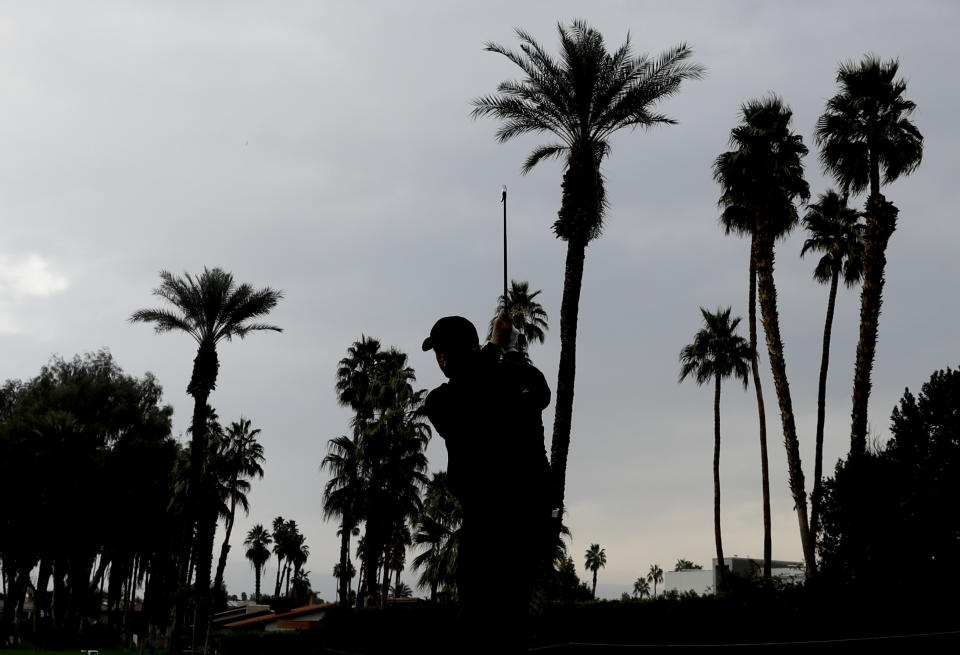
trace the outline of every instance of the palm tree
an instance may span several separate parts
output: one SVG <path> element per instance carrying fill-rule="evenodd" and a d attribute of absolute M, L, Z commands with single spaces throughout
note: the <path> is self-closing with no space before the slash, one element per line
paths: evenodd
<path fill-rule="evenodd" d="M 196 509 L 204 506 L 200 502 L 206 495 L 202 487 L 207 483 L 204 473 L 208 450 L 208 436 L 206 431 L 209 395 L 215 388 L 219 367 L 217 344 L 260 331 L 282 331 L 280 327 L 258 322 L 274 308 L 283 296 L 282 292 L 268 287 L 257 289 L 246 283 L 236 284 L 232 274 L 218 268 L 204 269 L 203 273 L 196 277 L 186 273 L 180 278 L 167 271 L 160 271 L 161 284 L 152 292 L 167 303 L 166 307 L 136 310 L 129 321 L 152 323 L 156 332 L 182 331 L 194 338 L 198 347 L 187 392 L 194 400 L 191 434 L 191 459 L 189 489 L 191 513 L 188 523 L 196 525 L 196 578 L 198 625 L 206 625 L 210 615 L 209 595 L 212 552 L 216 523 L 216 515 Z M 195 643 L 205 643 L 205 631 L 195 632 Z"/>
<path fill-rule="evenodd" d="M 821 149 L 820 159 L 824 172 L 831 173 L 845 193 L 858 193 L 869 190 L 865 213 L 863 281 L 861 296 L 861 321 L 855 369 L 851 427 L 851 455 L 860 456 L 865 452 L 869 395 L 871 390 L 871 375 L 875 353 L 886 260 L 885 251 L 896 226 L 898 209 L 880 193 L 881 183 L 887 184 L 916 170 L 922 159 L 923 137 L 909 118 L 916 105 L 903 97 L 907 84 L 901 79 L 897 79 L 899 64 L 896 59 L 884 62 L 874 55 L 866 55 L 859 64 L 847 62 L 840 65 L 837 76 L 840 91 L 827 102 L 826 110 L 817 122 L 815 140 Z"/>
<path fill-rule="evenodd" d="M 599 544 L 592 544 L 585 554 L 585 569 L 591 571 L 593 576 L 592 589 L 592 595 L 595 600 L 596 598 L 597 574 L 600 568 L 605 567 L 607 561 L 606 557 L 605 550 L 601 548 Z"/>
<path fill-rule="evenodd" d="M 746 389 L 749 362 L 753 355 L 748 342 L 735 333 L 741 318 L 730 319 L 731 307 L 724 310 L 719 309 L 714 314 L 700 307 L 705 326 L 697 332 L 692 343 L 684 347 L 680 354 L 681 369 L 679 382 L 691 376 L 699 386 L 714 381 L 714 452 L 713 465 L 714 487 L 714 514 L 715 542 L 719 567 L 719 577 L 723 577 L 724 562 L 720 524 L 720 480 L 719 473 L 720 451 L 720 410 L 721 380 L 732 376 L 742 381 Z"/>
<path fill-rule="evenodd" d="M 658 583 L 663 583 L 663 569 L 657 564 L 652 564 L 647 575 L 647 580 L 653 584 L 653 595 L 655 598 L 657 594 L 656 592 Z"/>
<path fill-rule="evenodd" d="M 742 123 L 731 131 L 730 145 L 735 149 L 719 155 L 714 166 L 714 177 L 723 190 L 719 203 L 724 209 L 725 221 L 736 222 L 744 230 L 756 230 L 751 250 L 756 270 L 759 300 L 771 370 L 778 399 L 787 457 L 791 491 L 795 504 L 808 576 L 812 576 L 816 565 L 810 541 L 805 486 L 780 330 L 773 270 L 775 241 L 789 232 L 799 219 L 794 201 L 809 199 L 809 188 L 803 177 L 802 157 L 808 152 L 800 137 L 789 130 L 793 112 L 775 95 L 765 99 L 748 101 L 741 108 Z"/>
<path fill-rule="evenodd" d="M 536 342 L 542 344 L 545 340 L 545 333 L 548 329 L 548 315 L 536 298 L 542 291 L 541 289 L 530 294 L 528 281 L 518 282 L 512 279 L 511 286 L 508 292 L 509 298 L 508 306 L 513 320 L 513 325 L 519 331 L 518 349 L 525 354 L 531 342 Z M 497 317 L 504 308 L 504 298 L 502 294 L 498 299 L 498 306 L 490 322 L 487 339 L 492 339 L 494 325 Z"/>
<path fill-rule="evenodd" d="M 419 588 L 430 588 L 431 600 L 436 600 L 438 588 L 454 587 L 462 517 L 462 508 L 447 486 L 446 472 L 442 471 L 433 474 L 427 486 L 424 502 L 424 508 L 417 521 L 413 541 L 416 546 L 426 548 L 413 559 L 412 566 L 414 571 L 421 570 L 418 582 Z"/>
<path fill-rule="evenodd" d="M 270 557 L 270 551 L 268 547 L 272 542 L 272 536 L 261 524 L 257 524 L 247 532 L 247 535 L 243 545 L 247 546 L 246 557 L 251 563 L 255 570 L 255 602 L 260 603 L 261 577 L 262 570 Z"/>
<path fill-rule="evenodd" d="M 633 587 L 633 596 L 636 598 L 650 597 L 650 589 L 648 581 L 643 577 L 638 577 L 635 581 Z"/>
<path fill-rule="evenodd" d="M 240 505 L 245 515 L 249 513 L 249 504 L 242 485 L 249 487 L 249 479 L 262 478 L 264 473 L 261 464 L 264 460 L 263 446 L 257 441 L 260 429 L 251 429 L 251 421 L 242 417 L 238 422 L 233 422 L 224 435 L 221 469 L 226 485 L 229 501 L 228 511 L 225 517 L 225 533 L 215 577 L 214 589 L 221 589 L 227 557 L 230 549 L 229 541 L 232 533 L 237 505 Z"/>
<path fill-rule="evenodd" d="M 863 272 L 863 224 L 859 222 L 859 213 L 847 205 L 847 196 L 830 190 L 819 196 L 817 202 L 810 204 L 803 220 L 804 226 L 809 234 L 801 249 L 801 258 L 808 252 L 824 253 L 814 270 L 814 278 L 817 282 L 830 284 L 824 331 L 818 393 L 818 404 L 814 484 L 811 501 L 810 538 L 815 540 L 818 531 L 822 489 L 822 456 L 825 415 L 825 401 L 831 334 L 838 283 L 842 275 L 846 287 L 853 287 L 861 281 Z"/>
<path fill-rule="evenodd" d="M 288 527 L 288 523 L 281 515 L 274 518 L 272 525 L 274 543 L 273 552 L 277 557 L 277 570 L 274 597 L 280 597 L 281 582 L 283 567 L 283 561 L 286 555 L 286 546 Z"/>
<path fill-rule="evenodd" d="M 390 590 L 393 598 L 408 598 L 412 596 L 412 591 L 408 585 L 402 582 L 398 582 L 392 586 Z"/>
<path fill-rule="evenodd" d="M 328 453 L 322 461 L 321 469 L 329 472 L 331 476 L 324 488 L 323 499 L 323 516 L 325 521 L 335 517 L 340 519 L 341 525 L 339 531 L 341 539 L 341 546 L 339 566 L 341 571 L 346 571 L 350 568 L 349 551 L 351 537 L 362 516 L 362 509 L 365 493 L 358 441 L 342 435 L 328 441 Z M 340 578 L 338 592 L 341 606 L 348 605 L 350 577 L 344 576 Z"/>
<path fill-rule="evenodd" d="M 722 197 L 720 204 L 724 207 L 720 221 L 727 235 L 749 236 L 751 240 L 749 255 L 748 312 L 748 323 L 749 343 L 753 353 L 751 364 L 751 370 L 757 404 L 761 466 L 762 502 L 763 526 L 764 579 L 769 580 L 772 574 L 772 522 L 770 498 L 769 465 L 764 397 L 760 375 L 757 327 L 757 274 L 755 254 L 758 248 L 758 232 L 756 228 L 756 212 L 752 213 L 740 203 L 725 203 Z M 722 184 L 719 166 L 722 159 L 718 159 L 714 175 L 718 182 Z"/>
<path fill-rule="evenodd" d="M 497 93 L 475 99 L 473 118 L 492 116 L 503 122 L 495 134 L 501 143 L 527 133 L 551 134 L 559 140 L 535 148 L 521 168 L 526 174 L 540 161 L 554 157 L 566 159 L 560 211 L 553 227 L 556 236 L 568 242 L 560 320 L 561 346 L 551 458 L 556 500 L 562 511 L 573 406 L 578 312 L 586 245 L 601 234 L 604 211 L 607 203 L 600 163 L 610 152 L 612 135 L 620 129 L 675 124 L 674 120 L 656 110 L 657 103 L 677 93 L 683 80 L 702 78 L 704 68 L 686 61 L 692 52 L 684 43 L 653 58 L 633 55 L 629 39 L 614 52 L 608 52 L 601 33 L 581 21 L 574 21 L 569 28 L 558 25 L 561 48 L 561 59 L 555 59 L 525 31 L 517 29 L 521 53 L 488 42 L 486 50 L 505 56 L 525 74 L 521 81 L 506 81 L 499 84 Z"/>

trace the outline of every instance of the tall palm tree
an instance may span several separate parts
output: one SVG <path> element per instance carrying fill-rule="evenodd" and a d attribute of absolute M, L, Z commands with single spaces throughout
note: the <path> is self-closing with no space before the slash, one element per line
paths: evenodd
<path fill-rule="evenodd" d="M 323 516 L 325 521 L 335 517 L 340 519 L 341 525 L 340 529 L 341 545 L 339 566 L 341 571 L 348 571 L 350 567 L 349 552 L 351 534 L 362 518 L 362 510 L 365 493 L 364 477 L 362 473 L 358 440 L 342 435 L 328 442 L 328 453 L 322 461 L 321 470 L 325 470 L 332 476 L 324 486 L 323 499 Z M 349 600 L 349 591 L 350 577 L 340 576 L 338 592 L 341 605 L 346 606 Z"/>
<path fill-rule="evenodd" d="M 859 212 L 847 206 L 847 195 L 842 196 L 832 189 L 819 196 L 817 202 L 810 204 L 802 222 L 809 235 L 802 246 L 801 257 L 810 252 L 823 253 L 814 270 L 813 277 L 818 282 L 830 285 L 824 331 L 819 381 L 814 484 L 811 500 L 810 536 L 815 541 L 818 530 L 822 490 L 822 456 L 825 418 L 825 399 L 831 335 L 837 289 L 842 276 L 846 287 L 853 287 L 861 281 L 863 272 L 863 224 L 859 222 Z"/>
<path fill-rule="evenodd" d="M 269 531 L 264 528 L 262 524 L 256 524 L 249 530 L 243 544 L 248 547 L 245 556 L 251 563 L 255 570 L 255 602 L 260 603 L 261 575 L 263 568 L 270 557 L 270 551 L 268 547 L 272 542 L 272 537 Z"/>
<path fill-rule="evenodd" d="M 260 429 L 251 429 L 251 420 L 242 417 L 239 421 L 231 423 L 224 436 L 224 451 L 222 455 L 222 467 L 229 495 L 229 510 L 225 518 L 225 533 L 215 577 L 214 589 L 219 589 L 222 584 L 227 557 L 230 549 L 229 543 L 234 525 L 236 507 L 240 505 L 245 515 L 249 513 L 249 504 L 245 494 L 241 496 L 241 483 L 256 478 L 262 478 L 264 473 L 261 464 L 264 460 L 263 446 L 257 441 Z"/>
<path fill-rule="evenodd" d="M 495 134 L 501 143 L 527 133 L 551 134 L 558 140 L 535 148 L 521 167 L 525 174 L 546 158 L 565 158 L 561 205 L 553 228 L 557 237 L 568 242 L 560 320 L 561 345 L 551 457 L 556 501 L 562 510 L 573 407 L 578 313 L 586 245 L 601 234 L 606 198 L 600 163 L 610 152 L 612 135 L 620 129 L 675 124 L 674 120 L 656 110 L 658 103 L 677 93 L 683 80 L 702 78 L 704 68 L 687 61 L 692 52 L 684 43 L 663 53 L 658 57 L 634 56 L 629 39 L 615 51 L 608 52 L 602 34 L 582 21 L 574 21 L 569 28 L 558 24 L 561 58 L 554 58 L 524 30 L 515 30 L 521 42 L 519 53 L 489 42 L 485 49 L 503 55 L 523 71 L 523 80 L 501 82 L 496 93 L 475 99 L 473 118 L 491 116 L 503 122 Z"/>
<path fill-rule="evenodd" d="M 866 55 L 860 63 L 847 62 L 840 65 L 836 78 L 841 90 L 827 102 L 826 110 L 817 122 L 815 140 L 820 149 L 820 161 L 825 172 L 832 174 L 844 192 L 855 193 L 869 191 L 865 213 L 863 283 L 861 295 L 861 321 L 855 368 L 851 425 L 851 455 L 860 456 L 865 452 L 868 408 L 886 261 L 885 253 L 890 238 L 895 231 L 898 209 L 881 194 L 881 184 L 887 184 L 916 170 L 922 159 L 923 137 L 909 118 L 916 105 L 903 97 L 907 84 L 897 77 L 899 64 L 896 59 L 884 62 L 874 55 Z"/>
<path fill-rule="evenodd" d="M 638 577 L 635 581 L 633 587 L 633 596 L 636 598 L 641 598 L 649 597 L 651 592 L 647 579 L 643 577 Z"/>
<path fill-rule="evenodd" d="M 731 307 L 724 310 L 719 309 L 714 314 L 700 307 L 705 327 L 697 332 L 692 343 L 684 347 L 680 354 L 681 369 L 679 382 L 691 376 L 699 386 L 714 382 L 714 456 L 713 460 L 715 544 L 719 566 L 719 577 L 723 577 L 724 562 L 720 523 L 720 480 L 719 473 L 720 451 L 720 411 L 721 381 L 731 376 L 741 380 L 746 389 L 748 378 L 748 367 L 753 354 L 748 342 L 735 333 L 741 319 L 737 317 L 731 320 Z"/>
<path fill-rule="evenodd" d="M 790 131 L 792 112 L 780 98 L 772 96 L 762 100 L 751 100 L 741 107 L 742 122 L 731 131 L 730 143 L 733 149 L 720 155 L 714 164 L 714 177 L 723 190 L 720 201 L 725 216 L 737 217 L 743 228 L 756 230 L 752 253 L 755 262 L 759 300 L 771 370 L 778 399 L 787 458 L 791 491 L 794 499 L 808 576 L 814 575 L 816 565 L 810 539 L 805 486 L 781 336 L 773 271 L 775 241 L 789 232 L 799 219 L 794 203 L 798 200 L 805 201 L 809 198 L 809 188 L 803 176 L 802 157 L 808 153 L 801 136 Z"/>
<path fill-rule="evenodd" d="M 663 582 L 663 569 L 657 564 L 652 564 L 647 575 L 647 580 L 653 584 L 653 596 L 656 597 L 657 593 L 657 584 Z"/>
<path fill-rule="evenodd" d="M 246 283 L 237 284 L 232 274 L 219 268 L 205 269 L 198 277 L 185 272 L 182 278 L 165 271 L 160 272 L 161 284 L 152 292 L 166 303 L 165 307 L 136 310 L 129 321 L 152 323 L 157 333 L 180 331 L 187 333 L 196 341 L 198 347 L 187 392 L 194 400 L 191 434 L 191 460 L 189 490 L 193 514 L 188 522 L 196 525 L 196 578 L 198 625 L 206 626 L 210 614 L 209 599 L 210 577 L 216 521 L 215 514 L 196 510 L 205 494 L 203 488 L 206 483 L 204 472 L 208 450 L 208 440 L 206 431 L 209 395 L 215 389 L 219 368 L 217 345 L 259 331 L 282 331 L 280 327 L 260 322 L 274 308 L 283 296 L 282 292 L 268 287 L 257 289 Z M 195 630 L 195 643 L 206 643 L 202 626 L 200 634 Z"/>
<path fill-rule="evenodd" d="M 753 353 L 751 364 L 751 370 L 757 404 L 761 469 L 764 568 L 763 573 L 764 579 L 769 580 L 772 574 L 772 521 L 770 495 L 769 461 L 767 443 L 767 427 L 762 384 L 760 375 L 757 326 L 757 261 L 755 254 L 759 248 L 756 213 L 750 211 L 740 203 L 725 203 L 722 197 L 720 204 L 723 208 L 720 221 L 727 235 L 749 236 L 751 240 L 749 253 L 748 314 L 748 325 L 749 343 Z M 722 184 L 719 158 L 714 170 L 715 179 Z"/>
<path fill-rule="evenodd" d="M 508 305 L 513 320 L 513 324 L 519 333 L 518 347 L 520 351 L 526 353 L 529 346 L 532 342 L 545 343 L 545 333 L 548 329 L 548 315 L 536 298 L 543 290 L 538 290 L 530 294 L 529 282 L 512 280 L 508 292 L 509 300 Z M 498 306 L 490 323 L 487 336 L 488 341 L 492 338 L 494 325 L 497 317 L 504 308 L 504 298 L 502 294 L 498 299 Z"/>
<path fill-rule="evenodd" d="M 596 600 L 596 594 L 597 576 L 599 569 L 605 567 L 607 561 L 606 557 L 605 550 L 601 548 L 599 544 L 592 544 L 585 554 L 585 569 L 592 572 L 592 596 Z"/>

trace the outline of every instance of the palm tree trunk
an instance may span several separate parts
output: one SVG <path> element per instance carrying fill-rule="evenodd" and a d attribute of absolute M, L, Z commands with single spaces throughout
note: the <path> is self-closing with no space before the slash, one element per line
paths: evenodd
<path fill-rule="evenodd" d="M 721 531 L 720 494 L 720 414 L 721 380 L 720 375 L 715 375 L 714 424 L 714 448 L 713 467 L 714 489 L 714 518 L 715 538 L 718 566 L 718 591 L 723 585 L 725 562 L 723 554 Z M 654 579 L 654 596 L 656 596 L 656 579 Z"/>
<path fill-rule="evenodd" d="M 219 364 L 214 343 L 202 343 L 194 360 L 191 378 L 186 391 L 194 398 L 194 404 L 191 433 L 190 467 L 186 529 L 191 529 L 195 526 L 194 556 L 196 560 L 195 596 L 196 600 L 193 647 L 204 642 L 206 621 L 209 613 L 210 575 L 215 527 L 207 517 L 204 470 L 206 463 L 208 438 L 207 431 L 209 395 L 215 387 Z M 176 637 L 174 649 L 179 648 Z"/>
<path fill-rule="evenodd" d="M 215 578 L 214 589 L 217 594 L 223 583 L 224 572 L 228 554 L 230 549 L 229 543 L 234 525 L 236 504 L 236 480 L 234 480 L 234 488 L 231 494 L 231 503 L 230 512 L 225 527 L 225 534 L 220 553 Z"/>
<path fill-rule="evenodd" d="M 572 421 L 572 413 L 574 394 L 576 347 L 579 302 L 583 275 L 586 241 L 570 239 L 568 243 L 565 270 L 564 286 L 561 305 L 560 332 L 561 347 L 556 394 L 555 418 L 551 446 L 551 468 L 554 480 L 554 501 L 560 510 L 559 516 L 562 517 L 565 488 L 565 479 Z M 555 524 L 559 535 L 560 519 Z"/>
<path fill-rule="evenodd" d="M 592 582 L 593 580 L 592 589 L 592 595 L 594 600 L 596 600 L 596 595 L 597 577 L 598 569 L 593 569 L 593 575 Z"/>
<path fill-rule="evenodd" d="M 196 593 L 196 611 L 194 619 L 193 644 L 194 653 L 199 646 L 205 650 L 208 624 L 211 618 L 210 583 L 216 524 L 215 517 L 209 516 L 210 512 L 202 508 L 198 510 L 199 516 L 198 522 L 198 546 L 195 589 Z"/>
<path fill-rule="evenodd" d="M 886 260 L 885 253 L 889 239 L 895 230 L 898 210 L 877 192 L 868 199 L 865 210 L 866 226 L 864 237 L 864 274 L 861 301 L 860 334 L 857 348 L 851 418 L 851 457 L 860 457 L 865 453 L 867 433 L 869 396 L 871 391 L 871 375 L 875 355 Z"/>
<path fill-rule="evenodd" d="M 350 527 L 347 521 L 343 521 L 341 525 L 340 575 L 339 586 L 340 605 L 343 607 L 349 607 L 349 598 L 348 585 L 350 580 L 349 573 L 349 553 Z"/>
<path fill-rule="evenodd" d="M 262 567 L 258 564 L 255 568 L 255 603 L 258 604 L 260 603 L 261 582 L 261 571 Z"/>
<path fill-rule="evenodd" d="M 771 369 L 778 398 L 787 455 L 791 490 L 797 513 L 801 540 L 808 579 L 815 574 L 816 564 L 811 547 L 805 487 L 794 417 L 779 326 L 776 292 L 773 274 L 774 262 L 773 238 L 761 223 L 756 262 L 761 313 L 765 332 Z"/>
<path fill-rule="evenodd" d="M 755 252 L 757 245 L 757 240 L 755 232 L 751 238 L 751 246 L 749 272 L 749 302 L 748 317 L 750 346 L 753 353 L 751 364 L 753 381 L 757 400 L 760 444 L 762 483 L 763 522 L 764 530 L 763 543 L 764 561 L 763 578 L 768 581 L 771 577 L 772 545 L 772 528 L 770 498 L 769 473 L 766 431 L 765 408 L 761 383 L 757 350 L 756 293 L 756 265 Z"/>
<path fill-rule="evenodd" d="M 818 530 L 822 490 L 822 471 L 826 384 L 829 361 L 829 354 L 836 295 L 838 286 L 840 272 L 839 267 L 834 270 L 830 287 L 823 339 L 822 355 L 818 391 L 818 406 L 816 439 L 814 485 L 811 500 L 810 537 L 813 541 L 811 548 L 815 549 Z"/>
<path fill-rule="evenodd" d="M 281 575 L 282 570 L 283 558 L 279 552 L 277 555 L 278 564 L 274 596 L 275 598 L 280 596 L 281 584 Z"/>

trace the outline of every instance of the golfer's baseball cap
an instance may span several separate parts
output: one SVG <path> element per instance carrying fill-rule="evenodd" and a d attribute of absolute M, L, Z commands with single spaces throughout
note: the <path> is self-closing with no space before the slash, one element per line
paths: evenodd
<path fill-rule="evenodd" d="M 428 337 L 422 342 L 422 350 L 427 351 L 433 349 L 447 353 L 451 352 L 468 351 L 479 347 L 479 338 L 475 326 L 466 318 L 459 316 L 448 316 L 440 319 L 435 323 Z"/>

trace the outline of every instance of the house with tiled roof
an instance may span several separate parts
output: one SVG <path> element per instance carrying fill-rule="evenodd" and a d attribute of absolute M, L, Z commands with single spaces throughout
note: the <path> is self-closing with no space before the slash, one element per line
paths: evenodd
<path fill-rule="evenodd" d="M 333 603 L 310 605 L 297 608 L 284 612 L 266 614 L 249 618 L 244 618 L 223 624 L 224 628 L 236 631 L 274 631 L 318 629 L 327 612 L 337 605 Z"/>

